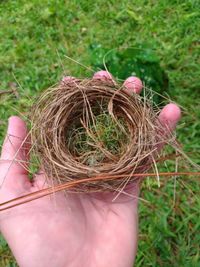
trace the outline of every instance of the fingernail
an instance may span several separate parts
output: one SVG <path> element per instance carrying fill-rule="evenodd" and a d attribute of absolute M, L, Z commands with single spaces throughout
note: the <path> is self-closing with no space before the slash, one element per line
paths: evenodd
<path fill-rule="evenodd" d="M 124 85 L 128 90 L 128 91 L 132 92 L 131 91 L 135 93 L 140 93 L 143 87 L 142 81 L 137 77 L 133 76 L 130 77 L 125 80 Z"/>
<path fill-rule="evenodd" d="M 108 79 L 112 79 L 112 77 L 110 73 L 106 71 L 102 70 L 97 72 L 96 72 L 93 77 L 93 78 L 98 79 L 102 79 L 107 80 Z"/>
<path fill-rule="evenodd" d="M 159 116 L 159 118 L 161 122 L 163 125 L 167 125 L 171 128 L 174 129 L 176 126 L 181 117 L 181 110 L 177 105 L 173 103 L 170 103 L 164 107 Z"/>
<path fill-rule="evenodd" d="M 72 76 L 64 76 L 61 81 L 62 86 L 63 85 L 70 82 L 74 80 L 74 77 Z"/>

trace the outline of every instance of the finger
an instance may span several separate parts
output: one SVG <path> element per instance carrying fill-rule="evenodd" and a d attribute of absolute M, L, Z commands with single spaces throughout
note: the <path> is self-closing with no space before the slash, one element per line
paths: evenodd
<path fill-rule="evenodd" d="M 124 90 L 126 91 L 131 94 L 131 93 L 135 93 L 140 94 L 140 93 L 142 90 L 143 86 L 142 82 L 138 77 L 132 76 L 128 78 L 127 78 L 124 83 L 125 84 L 123 84 L 126 89 Z"/>
<path fill-rule="evenodd" d="M 4 142 L 1 155 L 1 162 L 5 162 L 6 166 L 4 164 L 4 169 L 9 167 L 9 172 L 11 172 L 17 174 L 23 174 L 27 173 L 27 171 L 24 166 L 26 162 L 27 164 L 28 158 L 29 147 L 28 140 L 27 129 L 24 121 L 20 119 L 20 118 L 16 116 L 12 116 L 9 120 L 7 134 L 5 139 Z"/>
<path fill-rule="evenodd" d="M 170 138 L 170 134 L 175 130 L 177 124 L 181 117 L 181 112 L 180 108 L 176 105 L 172 103 L 171 103 L 167 105 L 161 110 L 161 111 L 158 117 L 158 124 L 163 128 L 159 130 L 158 137 L 160 136 L 161 140 L 159 140 L 157 147 L 158 148 L 158 152 L 162 149 L 165 144 L 164 138 L 166 141 Z"/>
<path fill-rule="evenodd" d="M 171 103 L 167 105 L 166 105 L 161 111 L 158 118 L 162 126 L 164 126 L 165 129 L 167 129 L 167 132 L 173 131 L 176 127 L 177 124 L 181 117 L 181 109 L 175 104 Z"/>
<path fill-rule="evenodd" d="M 64 85 L 69 83 L 70 82 L 74 81 L 76 79 L 74 77 L 70 76 L 64 76 L 61 81 L 61 85 Z"/>
<path fill-rule="evenodd" d="M 93 77 L 93 79 L 96 79 L 104 81 L 113 81 L 113 77 L 112 76 L 108 71 L 102 70 L 97 72 L 96 72 Z"/>

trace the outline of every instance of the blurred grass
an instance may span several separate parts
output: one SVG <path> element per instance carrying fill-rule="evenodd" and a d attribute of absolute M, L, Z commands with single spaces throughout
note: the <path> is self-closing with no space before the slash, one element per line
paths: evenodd
<path fill-rule="evenodd" d="M 91 57 L 89 47 L 95 43 L 110 49 L 144 43 L 155 50 L 160 59 L 161 65 L 169 77 L 169 93 L 172 99 L 184 107 L 182 120 L 178 128 L 178 136 L 184 150 L 188 152 L 198 152 L 200 148 L 200 90 L 199 86 L 200 68 L 200 39 L 200 2 L 193 0 L 163 0 L 159 1 L 151 0 L 137 0 L 133 1 L 123 0 L 118 4 L 114 1 L 95 0 L 69 1 L 42 1 L 36 0 L 30 1 L 20 0 L 18 1 L 0 1 L 0 90 L 16 88 L 20 98 L 6 94 L 0 96 L 0 143 L 2 143 L 6 128 L 7 118 L 12 114 L 20 114 L 16 109 L 25 114 L 37 93 L 55 83 L 65 74 L 82 77 L 91 76 L 92 72 L 84 68 L 64 57 L 66 55 L 87 66 L 92 66 Z M 161 185 L 159 189 L 156 183 L 151 183 L 150 189 L 145 183 L 142 195 L 150 204 L 140 202 L 140 235 L 139 248 L 135 266 L 200 267 L 200 252 L 199 248 L 200 240 L 200 227 L 199 214 L 200 200 L 199 195 L 200 185 L 196 178 L 178 177 L 175 184 L 174 177 L 167 181 L 161 178 Z M 3 238 L 0 243 L 0 266 L 15 266 Z M 189 154 L 195 162 L 200 162 L 199 154 Z M 176 191 L 176 198 L 174 201 L 174 187 Z"/>

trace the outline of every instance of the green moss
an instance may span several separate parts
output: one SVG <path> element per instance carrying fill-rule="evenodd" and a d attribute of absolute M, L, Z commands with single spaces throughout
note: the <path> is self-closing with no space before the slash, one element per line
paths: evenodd
<path fill-rule="evenodd" d="M 87 129 L 87 130 L 83 127 L 72 129 L 69 134 L 69 138 L 66 139 L 69 141 L 69 147 L 71 151 L 74 155 L 83 157 L 84 162 L 89 165 L 95 165 L 103 161 L 103 162 L 108 160 L 103 150 L 107 151 L 113 155 L 120 156 L 124 151 L 125 146 L 128 140 L 127 132 L 127 128 L 126 124 L 122 118 L 118 118 L 116 122 L 106 111 L 94 116 L 94 120 L 91 120 Z"/>

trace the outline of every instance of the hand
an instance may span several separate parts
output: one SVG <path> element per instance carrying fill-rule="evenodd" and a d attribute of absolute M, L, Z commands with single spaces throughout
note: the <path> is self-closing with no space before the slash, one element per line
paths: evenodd
<path fill-rule="evenodd" d="M 22 267 L 95 267 L 106 267 L 110 266 L 121 267 L 131 267 L 134 261 L 137 247 L 137 236 L 138 222 L 137 207 L 138 203 L 137 199 L 139 190 L 136 185 L 132 192 L 135 197 L 128 201 L 124 202 L 119 199 L 116 202 L 106 201 L 103 194 L 97 198 L 93 197 L 89 194 L 81 194 L 59 193 L 33 201 L 5 211 L 0 213 L 0 230 L 7 241 L 18 263 Z M 28 161 L 28 156 L 27 152 L 22 145 L 22 140 L 27 136 L 27 130 L 24 122 L 19 117 L 11 117 L 9 121 L 7 137 L 4 142 L 1 156 L 0 167 L 0 184 L 3 184 L 0 190 L 0 203 L 43 188 L 45 183 L 44 175 L 36 175 L 33 184 L 29 181 L 27 172 L 19 163 L 15 162 L 11 163 L 15 157 L 18 150 L 18 156 L 21 160 Z M 180 118 L 180 110 L 175 104 L 168 104 L 161 112 L 158 118 L 165 127 L 173 129 Z M 133 78 L 129 77 L 125 82 L 128 91 L 135 90 L 138 94 L 141 90 L 141 86 L 135 86 Z M 94 79 L 111 79 L 110 74 L 104 71 L 100 71 L 94 75 Z"/>

